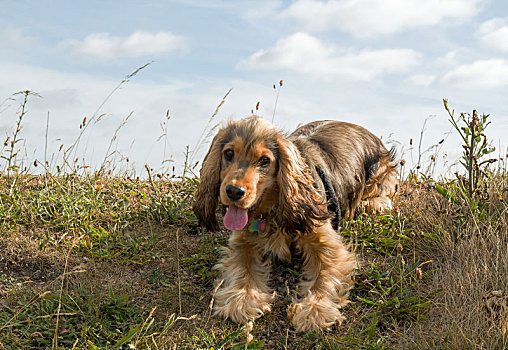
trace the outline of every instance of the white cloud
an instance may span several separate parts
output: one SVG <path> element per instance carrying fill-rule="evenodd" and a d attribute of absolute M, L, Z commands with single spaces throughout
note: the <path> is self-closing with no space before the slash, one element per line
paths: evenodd
<path fill-rule="evenodd" d="M 29 47 L 34 40 L 34 38 L 25 34 L 23 29 L 0 29 L 0 45 L 3 49 L 8 48 L 16 49 L 20 49 Z"/>
<path fill-rule="evenodd" d="M 84 56 L 96 59 L 103 60 L 121 57 L 130 57 L 150 55 L 168 52 L 183 48 L 185 40 L 183 37 L 175 35 L 169 32 L 163 32 L 153 33 L 142 31 L 137 31 L 127 37 L 118 37 L 112 36 L 108 33 L 93 33 L 84 38 L 82 41 L 74 40 L 63 42 L 62 45 L 71 47 L 72 51 L 75 55 Z"/>
<path fill-rule="evenodd" d="M 282 16 L 295 19 L 303 23 L 306 29 L 317 31 L 332 29 L 337 29 L 348 32 L 357 37 L 373 37 L 390 34 L 404 30 L 432 26 L 452 21 L 468 19 L 479 11 L 481 0 L 450 0 L 444 1 L 436 0 L 332 0 L 323 2 L 315 0 L 299 0 L 292 4 L 283 12 Z"/>
<path fill-rule="evenodd" d="M 420 86 L 428 86 L 434 82 L 435 80 L 435 76 L 433 75 L 417 74 L 419 75 L 413 75 L 408 78 L 408 79 L 412 84 Z"/>
<path fill-rule="evenodd" d="M 257 21 L 257 22 L 278 16 L 283 8 L 283 4 L 281 0 L 257 0 L 254 4 L 256 6 L 250 6 L 247 8 L 242 8 L 240 15 L 244 18 L 250 21 Z"/>
<path fill-rule="evenodd" d="M 456 56 L 457 56 L 457 52 L 455 51 L 451 51 L 446 54 L 445 55 L 438 58 L 437 57 L 436 63 L 440 64 L 438 65 L 450 66 L 454 66 L 458 64 Z"/>
<path fill-rule="evenodd" d="M 266 50 L 260 50 L 238 64 L 236 68 L 245 69 L 265 69 L 270 70 L 287 69 L 319 79 L 327 80 L 331 78 L 339 77 L 351 80 L 362 81 L 370 81 L 381 75 L 388 73 L 401 73 L 418 64 L 420 54 L 414 50 L 406 49 L 394 49 L 351 51 L 337 52 L 336 48 L 324 45 L 319 39 L 304 33 L 297 33 L 280 40 L 272 47 Z"/>
<path fill-rule="evenodd" d="M 490 59 L 488 60 L 479 60 L 469 64 L 462 65 L 445 74 L 442 79 L 442 83 L 448 85 L 465 89 L 491 88 L 508 85 L 508 61 L 500 59 Z"/>
<path fill-rule="evenodd" d="M 508 18 L 494 18 L 484 22 L 480 26 L 478 32 L 479 40 L 485 45 L 501 51 L 508 51 Z"/>

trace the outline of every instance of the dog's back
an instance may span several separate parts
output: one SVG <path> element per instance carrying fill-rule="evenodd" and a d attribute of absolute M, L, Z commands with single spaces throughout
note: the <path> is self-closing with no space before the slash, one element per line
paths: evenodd
<path fill-rule="evenodd" d="M 391 198 L 395 192 L 397 181 L 395 177 L 396 167 L 394 160 L 394 152 L 387 150 L 379 138 L 361 126 L 345 122 L 327 120 L 314 122 L 301 126 L 288 137 L 297 147 L 311 169 L 319 168 L 314 175 L 320 177 L 322 182 L 323 178 L 318 172 L 320 168 L 332 185 L 339 203 L 341 216 L 350 219 L 358 206 L 363 206 L 367 209 L 374 211 L 380 211 L 391 208 Z"/>

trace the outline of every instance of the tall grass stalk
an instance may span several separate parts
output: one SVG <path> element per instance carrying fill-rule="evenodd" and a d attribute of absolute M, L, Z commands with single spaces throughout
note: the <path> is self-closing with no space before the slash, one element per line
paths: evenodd
<path fill-rule="evenodd" d="M 136 75 L 141 71 L 149 66 L 153 62 L 149 62 L 144 65 L 138 68 L 133 72 L 126 76 L 106 97 L 101 103 L 86 123 L 86 116 L 83 121 L 82 126 L 80 129 L 80 132 L 77 137 L 73 144 L 72 144 L 65 150 L 63 163 L 69 165 L 68 157 L 76 158 L 79 144 L 84 133 L 88 128 L 89 125 L 93 122 L 94 124 L 101 120 L 101 117 L 105 114 L 99 114 L 99 113 L 103 107 L 115 93 L 118 90 L 132 78 Z"/>
<path fill-rule="evenodd" d="M 99 171 L 103 172 L 106 168 L 108 159 L 114 154 L 119 151 L 116 150 L 110 153 L 113 143 L 116 141 L 118 133 L 127 123 L 129 119 L 130 119 L 134 112 L 132 110 L 127 116 L 120 124 L 116 129 L 111 139 L 107 150 Z"/>
<path fill-rule="evenodd" d="M 6 160 L 6 167 L 7 175 L 9 176 L 13 170 L 17 172 L 16 158 L 18 154 L 16 146 L 22 139 L 18 138 L 22 129 L 22 123 L 27 111 L 26 109 L 29 96 L 33 96 L 42 97 L 38 94 L 27 90 L 13 94 L 16 95 L 23 95 L 23 99 L 21 103 L 19 111 L 15 129 L 11 139 L 9 136 L 5 141 L 4 144 L 7 148 L 7 155 L 0 155 L 1 158 Z"/>
<path fill-rule="evenodd" d="M 220 109 L 225 102 L 232 90 L 232 88 L 230 88 L 217 106 L 214 112 L 208 120 L 206 125 L 196 143 L 195 147 L 190 151 L 189 164 L 184 165 L 185 167 L 182 176 L 184 178 L 186 177 L 186 173 L 189 168 L 188 165 L 193 163 L 202 145 L 211 137 L 212 137 L 215 131 L 219 124 L 217 124 L 212 127 L 212 124 Z"/>
<path fill-rule="evenodd" d="M 276 112 L 276 110 L 278 102 L 280 90 L 283 85 L 283 80 L 281 80 L 280 79 L 278 89 L 274 83 L 273 87 L 276 91 L 276 97 L 273 110 L 272 118 L 271 122 L 274 123 L 274 119 Z"/>

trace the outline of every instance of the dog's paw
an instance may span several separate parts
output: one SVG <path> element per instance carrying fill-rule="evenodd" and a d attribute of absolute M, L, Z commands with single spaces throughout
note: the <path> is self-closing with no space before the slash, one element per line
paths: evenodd
<path fill-rule="evenodd" d="M 297 302 L 295 302 L 289 306 L 287 310 L 288 316 L 297 332 L 303 332 L 316 331 L 322 329 L 327 329 L 336 323 L 341 324 L 345 318 L 342 315 L 339 310 L 339 305 L 335 304 L 325 297 L 323 298 L 317 298 L 311 294 Z"/>
<path fill-rule="evenodd" d="M 251 320 L 258 318 L 264 314 L 271 311 L 270 303 L 274 300 L 275 294 L 271 295 L 270 294 L 261 292 L 255 289 L 245 289 L 221 288 L 215 296 L 214 307 L 214 313 L 222 317 L 230 319 L 236 323 L 243 324 Z"/>

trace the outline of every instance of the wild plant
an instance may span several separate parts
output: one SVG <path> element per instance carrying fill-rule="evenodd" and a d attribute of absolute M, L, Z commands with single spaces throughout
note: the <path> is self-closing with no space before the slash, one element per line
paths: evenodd
<path fill-rule="evenodd" d="M 444 106 L 449 116 L 449 121 L 460 137 L 462 141 L 463 154 L 459 161 L 465 170 L 464 174 L 455 173 L 456 179 L 448 183 L 446 188 L 442 186 L 436 186 L 437 191 L 444 196 L 459 205 L 466 204 L 472 214 L 478 215 L 481 220 L 484 217 L 489 190 L 489 176 L 490 172 L 489 165 L 497 161 L 496 158 L 483 159 L 496 150 L 490 143 L 485 132 L 486 128 L 490 125 L 489 114 L 483 114 L 479 116 L 477 111 L 473 110 L 472 114 L 463 112 L 457 117 L 454 110 L 450 110 L 447 100 L 443 99 Z"/>
<path fill-rule="evenodd" d="M 28 90 L 15 93 L 14 96 L 19 95 L 23 95 L 23 99 L 19 108 L 17 120 L 15 129 L 12 135 L 13 136 L 9 136 L 5 139 L 3 147 L 0 153 L 0 158 L 6 160 L 5 170 L 9 176 L 12 172 L 17 173 L 19 167 L 16 163 L 16 159 L 19 151 L 17 147 L 18 143 L 24 141 L 20 137 L 20 133 L 22 129 L 22 122 L 27 112 L 27 105 L 29 96 L 35 96 L 40 97 L 40 95 Z"/>

